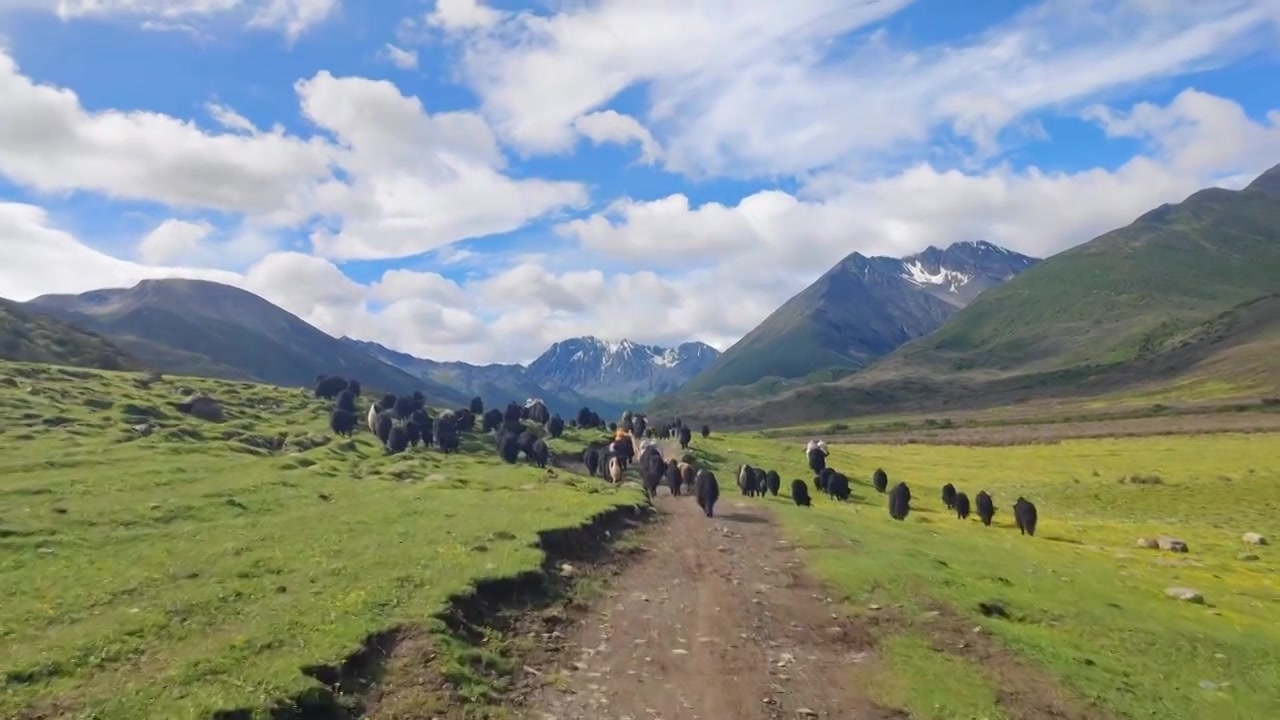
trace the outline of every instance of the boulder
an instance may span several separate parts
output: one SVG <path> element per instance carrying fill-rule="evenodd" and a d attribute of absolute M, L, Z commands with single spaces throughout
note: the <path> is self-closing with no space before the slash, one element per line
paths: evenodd
<path fill-rule="evenodd" d="M 1159 549 L 1174 552 L 1188 552 L 1189 548 L 1185 542 L 1175 538 L 1164 536 L 1160 536 L 1156 538 Z"/>
<path fill-rule="evenodd" d="M 1193 589 L 1185 587 L 1171 587 L 1165 589 L 1165 594 L 1172 598 L 1192 603 L 1201 604 L 1205 602 L 1203 595 L 1199 592 Z"/>
<path fill-rule="evenodd" d="M 1136 543 L 1137 547 L 1147 549 L 1158 549 L 1159 545 L 1158 541 L 1153 538 L 1147 538 L 1143 537 L 1138 539 Z"/>
<path fill-rule="evenodd" d="M 1268 541 L 1266 537 L 1256 532 L 1249 532 L 1242 535 L 1242 541 L 1249 544 L 1258 545 L 1267 545 Z"/>

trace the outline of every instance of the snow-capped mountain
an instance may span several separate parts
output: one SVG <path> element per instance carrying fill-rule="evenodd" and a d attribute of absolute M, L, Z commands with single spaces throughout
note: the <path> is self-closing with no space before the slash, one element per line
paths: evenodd
<path fill-rule="evenodd" d="M 656 394 L 675 390 L 695 374 L 711 364 L 720 353 L 710 346 L 699 342 L 687 342 L 675 348 L 640 345 L 626 340 L 611 342 L 592 337 L 576 338 L 556 343 L 529 366 L 514 364 L 473 365 L 461 362 L 442 362 L 419 358 L 375 343 L 343 337 L 342 342 L 421 379 L 456 390 L 464 399 L 479 395 L 487 406 L 501 406 L 511 401 L 524 402 L 531 398 L 542 398 L 553 411 L 569 416 L 585 404 L 603 415 L 614 415 L 625 409 L 637 409 Z"/>
<path fill-rule="evenodd" d="M 749 385 L 767 377 L 793 379 L 826 369 L 858 369 L 908 342 L 931 332 L 984 291 L 1022 272 L 1038 260 L 985 242 L 956 242 L 944 249 L 933 247 L 904 258 L 850 254 L 807 288 L 796 295 L 728 350 L 705 372 L 684 385 L 684 392 L 708 392 L 727 385 Z"/>
<path fill-rule="evenodd" d="M 902 277 L 934 296 L 956 306 L 963 307 L 985 290 L 1010 278 L 1034 264 L 1036 259 L 995 245 L 985 241 L 962 241 L 941 249 L 931 246 L 920 253 L 901 259 Z"/>
<path fill-rule="evenodd" d="M 714 348 L 702 342 L 686 342 L 674 348 L 638 344 L 628 340 L 608 341 L 592 336 L 585 336 L 554 343 L 547 351 L 528 366 L 530 378 L 546 388 L 570 388 L 583 395 L 625 403 L 642 403 L 657 395 L 674 391 L 715 361 L 720 353 Z"/>

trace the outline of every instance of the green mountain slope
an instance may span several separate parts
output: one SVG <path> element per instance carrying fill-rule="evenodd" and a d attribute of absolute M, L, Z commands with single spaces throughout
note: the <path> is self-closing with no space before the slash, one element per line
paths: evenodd
<path fill-rule="evenodd" d="M 19 303 L 0 298 L 0 359 L 17 361 L 113 370 L 139 369 L 141 365 L 138 360 L 114 345 L 104 337 L 42 313 L 24 310 Z"/>
<path fill-rule="evenodd" d="M 237 380 L 250 380 L 286 386 L 312 386 L 318 373 L 359 378 L 365 387 L 399 393 L 420 389 L 436 404 L 461 404 L 470 399 L 454 389 L 425 381 L 379 360 L 328 335 L 294 315 L 247 291 L 214 282 L 182 279 L 146 280 L 131 288 L 98 290 L 78 295 L 47 295 L 30 300 L 25 307 L 49 314 L 102 335 L 157 370 L 171 373 Z"/>
<path fill-rule="evenodd" d="M 943 250 L 932 247 L 908 258 L 867 257 L 855 251 L 787 302 L 680 389 L 679 394 L 704 393 L 730 386 L 748 386 L 767 379 L 791 380 L 825 370 L 860 368 L 911 340 L 933 331 L 973 298 L 1033 265 L 1036 260 L 984 242 L 958 242 Z"/>
<path fill-rule="evenodd" d="M 877 372 L 984 369 L 1021 372 L 1062 368 L 1087 363 L 1109 364 L 1156 351 L 1164 342 L 1236 304 L 1280 288 L 1280 196 L 1256 184 L 1240 191 L 1204 189 L 1178 205 L 1163 205 L 1129 225 L 1053 257 L 1011 281 L 988 291 L 936 332 L 905 347 Z"/>
<path fill-rule="evenodd" d="M 1005 283 L 988 290 L 933 333 L 905 345 L 862 371 L 832 381 L 780 388 L 768 396 L 724 392 L 663 400 L 654 410 L 732 423 L 765 424 L 852 416 L 868 412 L 1001 404 L 1039 397 L 1078 396 L 1169 385 L 1188 373 L 1204 381 L 1221 377 L 1225 388 L 1276 395 L 1275 375 L 1264 370 L 1277 332 L 1274 294 L 1280 289 L 1280 169 L 1278 165 L 1242 190 L 1209 189 L 1147 213 L 1129 225 L 1043 261 Z"/>

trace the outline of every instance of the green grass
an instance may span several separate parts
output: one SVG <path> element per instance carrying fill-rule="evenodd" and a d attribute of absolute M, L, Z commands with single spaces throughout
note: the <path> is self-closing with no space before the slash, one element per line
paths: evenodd
<path fill-rule="evenodd" d="M 137 359 L 129 355 L 103 337 L 61 321 L 42 313 L 28 311 L 15 302 L 0 298 L 0 359 L 27 362 L 52 363 L 117 370 L 136 369 L 142 367 Z"/>
<path fill-rule="evenodd" d="M 876 685 L 888 701 L 901 700 L 921 717 L 997 717 L 988 690 L 997 680 L 959 682 L 970 689 L 952 701 L 935 683 L 987 675 L 983 667 L 957 668 L 955 659 L 927 648 L 928 623 L 911 619 L 940 603 L 990 631 L 1017 656 L 1072 690 L 1124 716 L 1218 720 L 1280 716 L 1280 662 L 1280 566 L 1272 546 L 1247 546 L 1239 539 L 1244 532 L 1260 532 L 1274 540 L 1280 532 L 1280 503 L 1273 492 L 1280 478 L 1280 434 L 1255 434 L 1070 441 L 1052 445 L 1000 447 L 832 445 L 831 464 L 853 478 L 857 501 L 843 506 L 820 497 L 811 509 L 794 508 L 786 498 L 770 499 L 789 534 L 804 547 L 810 568 L 844 592 L 851 612 L 864 612 L 868 603 L 900 608 L 906 619 L 884 653 L 885 673 L 895 681 Z M 694 441 L 703 457 L 726 468 L 742 462 L 779 470 L 785 478 L 807 477 L 800 441 L 785 444 L 756 435 L 717 435 Z M 996 525 L 985 529 L 974 517 L 963 523 L 944 511 L 938 491 L 948 481 L 972 497 L 982 488 L 996 497 Z M 913 488 L 912 512 L 906 522 L 893 522 L 868 480 L 877 466 Z M 1037 503 L 1040 519 L 1037 538 L 1021 537 L 1013 526 L 1012 503 L 1020 493 Z M 1136 548 L 1137 537 L 1167 534 L 1186 540 L 1192 552 L 1182 555 Z M 1206 605 L 1179 602 L 1163 595 L 1170 586 L 1190 586 L 1204 593 Z M 978 603 L 994 600 L 1009 610 L 1011 620 L 986 619 L 975 610 Z M 1119 482 L 1135 475 L 1160 478 L 1158 483 Z"/>
<path fill-rule="evenodd" d="M 638 494 L 574 476 L 497 463 L 488 439 L 464 439 L 464 453 L 447 456 L 431 449 L 387 458 L 366 429 L 350 441 L 328 437 L 326 404 L 300 389 L 171 377 L 146 390 L 135 384 L 139 376 L 0 362 L 0 587 L 5 595 L 0 607 L 0 718 L 32 708 L 94 718 L 202 718 L 219 709 L 264 707 L 317 686 L 299 670 L 305 665 L 339 663 L 371 633 L 402 626 L 440 627 L 433 618 L 449 597 L 481 580 L 538 568 L 542 554 L 530 546 L 539 530 L 577 526 L 601 511 L 640 500 Z M 229 421 L 214 425 L 180 415 L 168 404 L 193 389 L 205 390 L 225 404 Z M 443 642 L 441 661 L 466 691 L 483 695 L 483 679 L 469 676 L 467 650 Z M 132 428 L 146 423 L 154 429 L 144 438 Z"/>

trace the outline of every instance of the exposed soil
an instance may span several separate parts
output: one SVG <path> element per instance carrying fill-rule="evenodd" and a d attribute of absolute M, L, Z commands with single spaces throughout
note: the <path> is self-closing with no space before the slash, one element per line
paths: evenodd
<path fill-rule="evenodd" d="M 530 720 L 757 720 L 787 718 L 903 718 L 906 714 L 877 706 L 864 692 L 870 681 L 873 639 L 870 628 L 837 616 L 821 588 L 804 574 L 797 550 L 780 538 L 763 507 L 743 500 L 724 486 L 716 518 L 705 518 L 692 498 L 662 496 L 656 500 L 664 516 L 661 525 L 646 533 L 644 553 L 609 588 L 567 636 L 553 664 L 532 678 L 540 683 L 526 697 Z"/>

